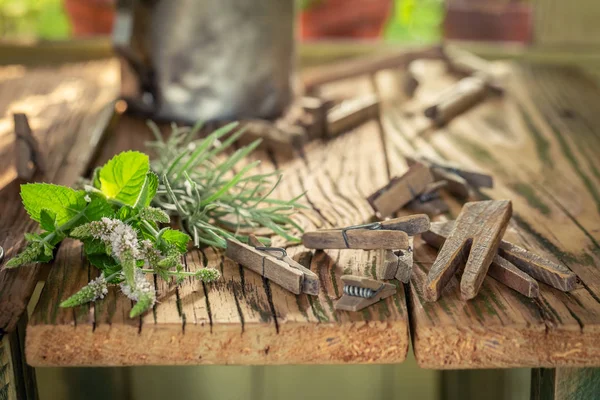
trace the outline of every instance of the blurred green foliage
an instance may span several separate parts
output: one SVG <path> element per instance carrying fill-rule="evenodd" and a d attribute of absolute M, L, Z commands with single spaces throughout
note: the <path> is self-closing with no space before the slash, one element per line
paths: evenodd
<path fill-rule="evenodd" d="M 0 36 L 3 38 L 30 38 L 53 39 L 64 39 L 69 37 L 70 31 L 70 27 L 69 22 L 64 10 L 62 0 L 0 0 Z"/>
<path fill-rule="evenodd" d="M 444 15 L 444 0 L 394 0 L 394 11 L 386 26 L 384 33 L 384 39 L 391 41 L 429 43 L 441 40 L 441 25 Z"/>

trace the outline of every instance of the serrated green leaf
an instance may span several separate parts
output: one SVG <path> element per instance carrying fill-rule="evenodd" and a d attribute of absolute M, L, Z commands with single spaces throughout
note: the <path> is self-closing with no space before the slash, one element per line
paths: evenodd
<path fill-rule="evenodd" d="M 44 209 L 55 214 L 55 220 L 57 225 L 63 225 L 83 210 L 88 205 L 84 199 L 85 191 L 76 191 L 70 188 L 62 186 L 44 183 L 34 183 L 32 184 L 26 184 L 21 186 L 21 197 L 25 208 L 31 218 L 37 222 L 41 222 L 41 211 Z"/>
<path fill-rule="evenodd" d="M 56 214 L 50 210 L 46 209 L 42 209 L 40 213 L 40 224 L 44 230 L 51 232 L 55 230 L 55 226 Z"/>
<path fill-rule="evenodd" d="M 99 220 L 103 217 L 107 217 L 110 218 L 114 216 L 114 212 L 112 207 L 109 202 L 105 199 L 99 196 L 93 196 L 92 200 L 85 209 L 84 214 L 88 221 L 95 221 Z M 81 222 L 87 222 L 86 220 Z"/>
<path fill-rule="evenodd" d="M 105 245 L 102 241 L 98 239 L 90 238 L 83 240 L 84 246 L 84 251 L 86 255 L 99 255 L 97 254 L 105 255 L 107 254 Z"/>
<path fill-rule="evenodd" d="M 146 176 L 146 178 L 141 191 L 135 203 L 134 208 L 140 209 L 149 206 L 157 191 L 159 182 L 156 174 L 149 172 Z"/>
<path fill-rule="evenodd" d="M 100 180 L 100 172 L 102 168 L 100 167 L 96 167 L 94 170 L 92 178 L 92 184 L 94 188 L 99 189 L 100 189 L 101 185 Z"/>
<path fill-rule="evenodd" d="M 180 231 L 171 229 L 167 229 L 161 234 L 161 239 L 168 244 L 175 246 L 180 253 L 185 253 L 187 249 L 187 245 L 191 238 L 186 234 Z"/>
<path fill-rule="evenodd" d="M 116 218 L 122 221 L 125 221 L 137 215 L 138 211 L 132 207 L 128 206 L 123 206 L 117 211 Z"/>
<path fill-rule="evenodd" d="M 86 256 L 92 265 L 96 267 L 100 270 L 104 272 L 105 276 L 110 276 L 117 272 L 121 270 L 121 265 L 111 256 L 104 254 L 90 254 Z M 109 283 L 115 283 L 121 278 L 109 281 Z"/>
<path fill-rule="evenodd" d="M 131 151 L 121 153 L 114 157 L 106 164 L 102 168 L 99 174 L 100 186 L 101 191 L 109 198 L 118 200 L 125 204 L 133 206 L 136 202 L 141 191 L 149 169 L 149 160 L 147 155 L 139 152 Z"/>

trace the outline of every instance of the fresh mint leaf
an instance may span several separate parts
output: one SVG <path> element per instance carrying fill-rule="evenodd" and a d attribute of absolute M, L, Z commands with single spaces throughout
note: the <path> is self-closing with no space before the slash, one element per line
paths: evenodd
<path fill-rule="evenodd" d="M 95 267 L 104 272 L 104 275 L 108 277 L 120 271 L 121 267 L 115 259 L 111 256 L 104 254 L 88 254 L 87 257 L 91 265 L 95 266 Z M 110 280 L 109 283 L 118 283 L 121 279 L 120 277 L 116 277 Z"/>
<path fill-rule="evenodd" d="M 107 253 L 105 244 L 99 239 L 88 238 L 83 241 L 84 245 L 84 251 L 87 256 L 93 255 L 106 255 Z"/>
<path fill-rule="evenodd" d="M 129 151 L 118 154 L 114 157 L 106 164 L 102 168 L 99 173 L 100 189 L 109 199 L 115 199 L 127 205 L 134 205 L 138 198 L 145 182 L 147 173 L 149 172 L 149 157 L 141 152 Z"/>
<path fill-rule="evenodd" d="M 41 223 L 41 211 L 44 209 L 54 214 L 56 224 L 60 226 L 64 224 L 81 212 L 85 208 L 87 204 L 84 198 L 86 192 L 82 191 L 76 191 L 70 188 L 62 186 L 44 183 L 34 183 L 21 185 L 21 197 L 25 208 L 31 218 L 37 222 Z"/>
<path fill-rule="evenodd" d="M 84 214 L 88 221 L 95 221 L 99 220 L 103 217 L 113 218 L 114 212 L 112 207 L 108 201 L 104 198 L 96 195 L 88 195 L 92 197 L 91 202 L 89 202 L 85 210 Z"/>
<path fill-rule="evenodd" d="M 149 206 L 157 191 L 159 182 L 156 174 L 149 172 L 146 176 L 142 189 L 135 203 L 134 208 L 141 209 Z"/>
<path fill-rule="evenodd" d="M 186 234 L 180 231 L 171 229 L 167 229 L 162 232 L 161 239 L 168 244 L 175 246 L 180 253 L 185 253 L 187 249 L 187 245 L 191 238 Z"/>
<path fill-rule="evenodd" d="M 44 230 L 51 232 L 55 230 L 55 225 L 56 215 L 57 214 L 52 211 L 47 209 L 42 209 L 40 213 L 40 224 Z"/>
<path fill-rule="evenodd" d="M 101 188 L 100 177 L 100 172 L 102 168 L 100 167 L 96 167 L 94 170 L 92 178 L 92 184 L 94 188 L 99 189 Z"/>
<path fill-rule="evenodd" d="M 136 216 L 138 212 L 138 211 L 132 207 L 128 206 L 123 206 L 117 211 L 116 218 L 122 221 L 126 221 Z"/>

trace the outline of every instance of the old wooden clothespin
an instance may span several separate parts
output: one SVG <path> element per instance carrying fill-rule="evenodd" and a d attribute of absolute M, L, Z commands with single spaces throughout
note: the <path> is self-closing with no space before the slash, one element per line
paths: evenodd
<path fill-rule="evenodd" d="M 385 186 L 368 197 L 368 201 L 376 212 L 383 218 L 391 215 L 402 208 L 425 191 L 429 185 L 434 182 L 434 178 L 429 169 L 426 165 L 417 162 L 410 166 L 408 170 L 404 175 L 394 178 Z"/>
<path fill-rule="evenodd" d="M 319 281 L 317 275 L 311 271 L 287 256 L 285 249 L 281 248 L 248 245 L 235 240 L 228 239 L 227 243 L 226 256 L 235 261 L 279 285 L 285 289 L 295 294 L 304 293 L 314 295 L 318 295 L 319 291 Z M 260 244 L 256 238 L 252 238 L 252 243 Z"/>
<path fill-rule="evenodd" d="M 512 203 L 508 200 L 492 200 L 466 203 L 457 219 L 453 229 L 441 249 L 428 274 L 423 290 L 424 296 L 427 301 L 436 301 L 440 296 L 442 291 L 459 267 L 464 256 L 467 260 L 462 276 L 460 286 L 462 298 L 466 300 L 474 298 L 477 294 L 492 262 L 496 255 L 503 235 L 512 214 Z"/>
<path fill-rule="evenodd" d="M 31 180 L 35 172 L 38 171 L 43 173 L 45 169 L 44 162 L 36 140 L 33 136 L 26 114 L 18 113 L 14 113 L 14 129 L 16 137 L 16 165 L 17 173 L 19 178 L 27 181 Z"/>
<path fill-rule="evenodd" d="M 330 109 L 327 114 L 327 136 L 330 137 L 336 136 L 379 116 L 379 100 L 376 95 L 372 94 L 346 100 L 336 106 Z"/>
<path fill-rule="evenodd" d="M 404 283 L 408 283 L 412 274 L 413 260 L 413 237 L 409 237 L 409 245 L 408 249 L 395 251 L 382 249 L 378 250 L 377 258 L 381 260 L 378 264 L 376 271 L 377 279 L 398 279 Z"/>
<path fill-rule="evenodd" d="M 341 279 L 343 283 L 343 296 L 338 300 L 334 306 L 335 310 L 352 311 L 359 311 L 396 293 L 396 287 L 392 284 L 387 283 L 371 279 L 364 277 L 348 275 L 343 275 Z"/>
<path fill-rule="evenodd" d="M 481 101 L 485 96 L 487 87 L 484 79 L 476 76 L 471 76 L 462 79 L 458 82 L 441 93 L 433 105 L 427 107 L 424 111 L 425 116 L 429 118 L 438 126 L 442 126 L 448 123 L 455 117 L 464 112 Z"/>
<path fill-rule="evenodd" d="M 493 91 L 500 94 L 504 91 L 504 86 L 503 82 L 505 73 L 501 69 L 497 68 L 497 63 L 491 62 L 465 50 L 447 44 L 443 49 L 443 54 L 449 68 L 453 72 L 465 76 L 470 76 L 475 75 L 482 78 Z"/>
<path fill-rule="evenodd" d="M 492 176 L 482 173 L 465 169 L 453 164 L 443 161 L 436 160 L 432 158 L 420 155 L 406 157 L 408 166 L 418 162 L 429 166 L 434 177 L 438 181 L 446 181 L 445 189 L 452 194 L 459 198 L 464 199 L 469 198 L 473 189 L 478 190 L 481 188 L 493 188 L 493 180 Z"/>
<path fill-rule="evenodd" d="M 506 259 L 497 254 L 494 258 L 488 270 L 488 275 L 507 286 L 528 297 L 533 298 L 539 296 L 539 286 L 536 280 L 529 275 L 518 268 Z M 423 240 L 430 245 L 438 249 L 441 248 L 454 227 L 454 221 L 448 221 L 446 222 L 435 222 L 431 224 L 429 231 L 422 234 Z M 550 261 L 545 260 L 545 264 L 551 268 L 555 268 Z M 522 261 L 529 264 L 529 262 L 525 257 Z M 535 263 L 531 267 L 536 268 Z"/>
<path fill-rule="evenodd" d="M 405 206 L 405 209 L 413 212 L 424 213 L 433 216 L 447 212 L 449 208 L 445 201 L 439 197 L 439 189 L 446 187 L 448 183 L 445 179 L 428 184 L 420 194 L 416 195 L 414 199 Z"/>
<path fill-rule="evenodd" d="M 337 229 L 327 229 L 304 233 L 302 240 L 305 247 L 313 249 L 355 249 L 372 250 L 376 249 L 401 250 L 408 249 L 409 243 L 408 237 L 426 231 L 429 226 L 429 218 L 425 215 L 412 215 L 406 217 L 398 218 L 385 221 L 353 226 Z"/>

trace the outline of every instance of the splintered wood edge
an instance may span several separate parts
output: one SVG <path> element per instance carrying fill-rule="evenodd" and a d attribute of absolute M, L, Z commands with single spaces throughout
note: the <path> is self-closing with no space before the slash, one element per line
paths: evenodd
<path fill-rule="evenodd" d="M 600 362 L 600 343 L 597 331 L 585 331 L 552 330 L 547 333 L 544 325 L 525 327 L 496 327 L 492 329 L 465 325 L 457 326 L 438 326 L 426 327 L 418 321 L 422 316 L 412 322 L 413 347 L 416 360 L 420 367 L 431 369 L 454 369 L 544 367 L 544 368 L 597 366 Z"/>
<path fill-rule="evenodd" d="M 84 325 L 29 325 L 27 329 L 25 349 L 28 364 L 35 367 L 66 366 L 130 366 L 153 365 L 257 365 L 373 363 L 378 364 L 399 363 L 405 361 L 408 348 L 408 327 L 407 318 L 391 321 L 362 321 L 312 324 L 295 322 L 282 324 L 278 334 L 272 324 L 246 324 L 242 333 L 239 324 L 226 324 L 204 325 L 187 324 L 183 330 L 181 324 L 153 324 L 140 327 L 136 324 L 116 324 L 94 330 L 91 323 Z"/>

